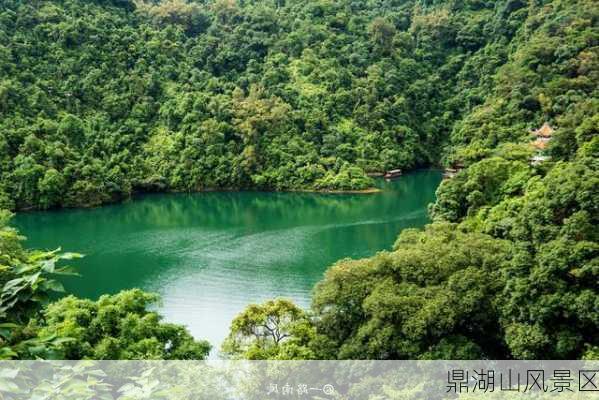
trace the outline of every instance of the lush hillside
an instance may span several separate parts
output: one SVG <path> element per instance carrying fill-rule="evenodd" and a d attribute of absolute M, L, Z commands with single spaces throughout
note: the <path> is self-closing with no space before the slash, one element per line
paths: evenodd
<path fill-rule="evenodd" d="M 0 133 L 0 198 L 4 207 L 19 209 L 96 205 L 130 196 L 134 191 L 194 191 L 208 188 L 315 189 L 363 189 L 372 183 L 364 174 L 438 163 L 455 121 L 483 102 L 494 83 L 492 75 L 514 53 L 510 47 L 515 35 L 527 35 L 520 29 L 530 9 L 524 1 L 424 1 L 408 0 L 375 2 L 292 0 L 288 1 L 242 1 L 224 0 L 187 3 L 183 0 L 154 2 L 61 0 L 27 2 L 7 0 L 0 7 Z M 541 120 L 533 111 L 524 125 L 532 126 Z M 465 133 L 453 137 L 472 139 Z"/>
<path fill-rule="evenodd" d="M 232 323 L 231 335 L 223 348 L 235 357 L 268 358 L 483 359 L 566 359 L 599 357 L 599 110 L 599 7 L 592 1 L 498 1 L 494 10 L 473 13 L 472 17 L 486 15 L 489 22 L 510 16 L 499 25 L 483 24 L 483 32 L 503 32 L 490 44 L 469 55 L 462 68 L 463 80 L 454 87 L 456 103 L 472 97 L 485 100 L 467 112 L 454 124 L 445 156 L 446 164 L 466 166 L 456 176 L 443 182 L 431 211 L 434 222 L 423 231 L 409 230 L 402 232 L 393 249 L 366 260 L 343 260 L 332 266 L 316 289 L 311 313 L 301 313 L 282 302 L 250 307 Z M 544 161 L 532 163 L 531 128 L 538 128 L 545 121 L 557 128 L 546 146 Z M 277 328 L 292 338 L 279 343 L 259 328 L 275 318 L 284 322 Z M 445 8 L 441 5 L 428 10 L 433 16 Z"/>
<path fill-rule="evenodd" d="M 199 190 L 207 188 L 334 189 L 366 188 L 371 183 L 365 174 L 395 167 L 407 168 L 438 163 L 465 167 L 441 184 L 431 212 L 434 222 L 423 231 L 403 231 L 393 249 L 366 260 L 343 260 L 331 267 L 315 291 L 312 309 L 308 313 L 283 300 L 250 307 L 234 321 L 224 350 L 236 358 L 599 358 L 599 209 L 599 95 L 599 8 L 594 0 L 550 0 L 244 1 L 132 3 L 125 1 L 54 1 L 38 2 L 4 1 L 0 15 L 2 42 L 0 97 L 1 206 L 14 209 L 96 205 L 148 190 Z M 31 341 L 45 341 L 43 347 L 78 356 L 154 357 L 187 358 L 205 355 L 207 344 L 194 342 L 175 326 L 167 328 L 185 338 L 173 354 L 159 354 L 160 344 L 147 337 L 85 338 L 94 325 L 77 324 L 75 354 L 59 339 L 74 336 L 57 317 L 65 309 L 125 308 L 127 296 L 82 303 L 72 297 L 46 308 L 39 320 L 22 315 L 5 337 L 10 357 L 28 355 Z M 42 266 L 14 246 L 14 231 L 3 229 L 2 254 L 19 254 L 2 262 L 12 275 L 22 273 L 21 263 Z M 530 161 L 535 152 L 530 131 L 548 122 L 555 130 L 538 164 Z M 145 321 L 147 297 L 136 292 L 134 311 Z M 41 308 L 27 302 L 12 304 L 27 310 Z"/>

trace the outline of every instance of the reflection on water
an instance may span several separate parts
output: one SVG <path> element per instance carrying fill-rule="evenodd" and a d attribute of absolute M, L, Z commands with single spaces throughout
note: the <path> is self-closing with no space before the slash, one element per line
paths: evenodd
<path fill-rule="evenodd" d="M 95 209 L 19 214 L 14 222 L 28 238 L 28 247 L 52 249 L 61 246 L 64 250 L 84 253 L 87 257 L 77 262 L 82 276 L 68 279 L 65 284 L 68 291 L 79 296 L 95 298 L 104 293 L 113 293 L 126 288 L 138 287 L 161 294 L 162 302 L 158 307 L 168 321 L 185 324 L 196 337 L 209 339 L 217 347 L 226 335 L 231 319 L 248 304 L 279 296 L 290 298 L 304 306 L 309 306 L 311 289 L 329 265 L 344 257 L 366 257 L 391 246 L 400 230 L 407 227 L 421 227 L 427 222 L 426 205 L 434 200 L 434 192 L 441 179 L 437 171 L 417 171 L 392 182 L 380 182 L 383 193 L 367 195 L 341 195 L 302 193 L 220 192 L 192 194 L 149 195 L 128 203 Z"/>

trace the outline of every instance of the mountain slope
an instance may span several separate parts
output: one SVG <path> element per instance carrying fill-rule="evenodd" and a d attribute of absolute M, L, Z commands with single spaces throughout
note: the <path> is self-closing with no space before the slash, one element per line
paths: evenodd
<path fill-rule="evenodd" d="M 169 0 L 158 3 L 72 0 L 36 2 L 8 1 L 2 3 L 0 14 L 1 53 L 0 62 L 0 198 L 5 208 L 20 209 L 72 206 L 92 206 L 125 198 L 137 191 L 193 191 L 211 188 L 306 189 L 363 189 L 373 184 L 365 174 L 396 168 L 406 169 L 438 163 L 454 123 L 487 98 L 495 70 L 506 62 L 512 52 L 509 47 L 528 10 L 522 1 L 485 2 L 480 0 L 435 2 L 410 0 L 373 3 L 345 1 L 276 1 L 237 2 L 225 0 L 187 3 L 182 0 Z"/>

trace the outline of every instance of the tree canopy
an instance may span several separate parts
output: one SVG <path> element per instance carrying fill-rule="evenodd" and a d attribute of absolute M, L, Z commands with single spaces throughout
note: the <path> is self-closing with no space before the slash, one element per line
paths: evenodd
<path fill-rule="evenodd" d="M 597 234 L 599 194 L 597 72 L 599 7 L 587 1 L 553 1 L 537 2 L 438 2 L 434 4 L 417 3 L 406 16 L 408 24 L 397 27 L 393 43 L 410 43 L 409 52 L 417 60 L 439 65 L 437 78 L 450 82 L 448 95 L 439 92 L 437 98 L 448 128 L 446 145 L 440 155 L 444 165 L 456 169 L 455 176 L 444 180 L 430 209 L 433 222 L 424 231 L 404 230 L 392 249 L 365 260 L 342 260 L 332 266 L 315 289 L 310 315 L 314 331 L 304 350 L 324 359 L 482 359 L 555 359 L 596 358 L 599 345 L 599 247 Z M 556 128 L 539 162 L 533 162 L 532 131 L 546 122 Z M 384 19 L 375 19 L 369 29 L 380 45 L 389 29 Z M 435 87 L 433 75 L 418 83 L 422 89 Z M 431 107 L 431 98 L 423 101 Z"/>
<path fill-rule="evenodd" d="M 370 173 L 432 165 L 455 152 L 443 151 L 444 143 L 461 151 L 460 144 L 468 140 L 467 152 L 474 156 L 504 137 L 519 138 L 545 114 L 555 115 L 593 90 L 594 65 L 592 18 L 590 1 L 553 1 L 546 5 L 508 1 L 463 1 L 427 2 L 419 0 L 380 3 L 307 0 L 269 1 L 98 1 L 64 0 L 35 3 L 7 0 L 0 7 L 0 34 L 8 45 L 0 48 L 0 206 L 11 209 L 95 206 L 147 191 L 190 191 L 219 188 L 351 190 L 371 187 Z M 492 102 L 481 109 L 491 89 L 513 75 L 519 83 L 509 105 Z M 507 109 L 519 117 L 518 129 L 509 129 L 513 115 L 501 116 L 483 128 L 484 141 L 480 140 L 475 116 L 505 114 Z M 565 31 L 550 28 L 556 12 L 574 28 Z M 528 79 L 538 68 L 538 76 L 567 76 L 559 79 Z M 497 83 L 492 77 L 501 70 Z"/>

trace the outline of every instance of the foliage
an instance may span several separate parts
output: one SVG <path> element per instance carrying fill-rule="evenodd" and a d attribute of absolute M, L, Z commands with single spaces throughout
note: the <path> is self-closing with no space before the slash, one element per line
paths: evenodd
<path fill-rule="evenodd" d="M 43 322 L 32 321 L 29 325 L 34 325 L 39 337 L 51 335 L 73 339 L 60 345 L 66 359 L 203 359 L 208 353 L 211 347 L 205 342 L 196 342 L 190 334 L 181 326 L 161 322 L 158 314 L 147 310 L 148 306 L 157 299 L 156 295 L 145 293 L 138 289 L 134 289 L 113 295 L 105 295 L 94 301 L 69 296 L 49 305 L 43 312 Z"/>
<path fill-rule="evenodd" d="M 65 292 L 58 278 L 62 275 L 73 275 L 72 267 L 58 265 L 64 260 L 71 260 L 81 256 L 71 253 L 30 251 L 22 248 L 21 242 L 24 238 L 18 235 L 17 231 L 7 226 L 10 214 L 0 210 L 0 332 L 0 359 L 20 358 L 29 359 L 39 358 L 96 359 L 204 359 L 211 347 L 207 342 L 194 340 L 184 327 L 161 322 L 158 314 L 147 310 L 148 306 L 157 299 L 155 295 L 145 293 L 137 289 L 110 296 L 103 296 L 97 301 L 78 299 L 72 296 L 53 302 L 52 294 Z"/>
<path fill-rule="evenodd" d="M 307 346 L 314 335 L 314 330 L 306 313 L 290 301 L 282 299 L 268 301 L 261 305 L 250 305 L 232 321 L 231 332 L 223 344 L 223 352 L 232 356 L 253 360 L 284 359 L 314 359 L 314 354 Z"/>
<path fill-rule="evenodd" d="M 18 235 L 17 231 L 7 226 L 11 214 L 0 209 L 0 359 L 19 357 L 53 357 L 58 355 L 56 347 L 69 339 L 52 334 L 40 335 L 34 338 L 28 333 L 26 325 L 39 309 L 47 305 L 50 301 L 50 296 L 54 293 L 64 292 L 62 285 L 57 279 L 60 275 L 71 275 L 75 273 L 69 266 L 57 266 L 63 260 L 70 260 L 80 256 L 72 253 L 62 253 L 58 250 L 49 252 L 33 252 L 24 250 L 21 246 L 21 241 L 25 239 Z"/>
<path fill-rule="evenodd" d="M 440 218 L 451 221 L 458 221 L 466 216 L 474 214 L 483 206 L 493 206 L 503 199 L 522 194 L 525 185 L 533 174 L 532 169 L 528 164 L 528 160 L 524 161 L 517 160 L 513 161 L 498 157 L 489 157 L 475 163 L 452 179 L 443 182 L 437 192 L 438 200 L 431 210 L 434 217 Z"/>
<path fill-rule="evenodd" d="M 438 77 L 450 82 L 450 95 L 440 91 L 436 99 L 449 128 L 448 141 L 442 155 L 443 163 L 461 169 L 454 178 L 444 180 L 437 192 L 437 200 L 430 209 L 434 222 L 423 231 L 409 230 L 402 232 L 393 250 L 364 260 L 342 260 L 330 268 L 315 290 L 310 317 L 315 333 L 308 346 L 319 358 L 561 359 L 596 358 L 599 341 L 599 249 L 597 227 L 599 222 L 598 137 L 597 49 L 599 8 L 593 2 L 552 0 L 541 2 L 497 1 L 493 10 L 481 2 L 437 2 L 437 6 L 419 2 L 406 17 L 409 24 L 399 25 L 393 43 L 402 43 L 401 54 L 418 55 L 432 65 L 438 65 Z M 548 121 L 556 130 L 544 154 L 551 158 L 539 164 L 531 164 L 533 130 Z M 386 21 L 378 18 L 368 31 L 381 43 Z M 436 85 L 431 75 L 422 84 L 420 94 Z M 424 98 L 429 108 L 435 100 Z M 405 96 L 409 89 L 399 91 Z"/>
<path fill-rule="evenodd" d="M 202 362 L 171 362 L 167 364 L 148 361 L 142 361 L 119 363 L 100 361 L 85 360 L 81 361 L 44 362 L 38 361 L 22 362 L 10 368 L 8 363 L 0 372 L 0 394 L 7 398 L 18 400 L 36 398 L 70 400 L 123 400 L 200 398 L 221 399 L 231 399 L 230 391 L 232 382 L 229 378 L 231 371 L 224 367 L 212 366 Z"/>
<path fill-rule="evenodd" d="M 392 253 L 383 252 L 368 260 L 343 260 L 331 268 L 315 291 L 313 306 L 318 318 L 318 332 L 326 336 L 337 350 L 336 358 L 397 359 L 435 358 L 446 359 L 458 358 L 477 359 L 503 355 L 503 342 L 498 324 L 498 310 L 494 298 L 502 286 L 501 268 L 509 263 L 511 250 L 509 242 L 497 240 L 483 234 L 458 232 L 452 224 L 430 225 L 425 232 L 405 230 L 400 236 Z"/>
<path fill-rule="evenodd" d="M 125 198 L 138 191 L 190 191 L 218 188 L 353 190 L 371 187 L 369 173 L 431 165 L 465 165 L 455 178 L 443 182 L 431 211 L 434 222 L 424 231 L 403 231 L 394 249 L 365 260 L 343 260 L 332 267 L 316 289 L 310 314 L 279 300 L 251 307 L 236 319 L 225 349 L 234 357 L 263 358 L 591 358 L 597 355 L 599 324 L 597 243 L 599 80 L 599 8 L 594 0 L 492 1 L 469 0 L 377 2 L 301 0 L 274 1 L 106 1 L 56 0 L 39 3 L 6 0 L 0 7 L 0 46 L 0 207 L 15 209 L 93 206 Z M 38 321 L 29 318 L 58 287 L 51 278 L 61 254 L 23 251 L 16 232 L 5 227 L 4 212 L 0 234 L 2 295 L 8 325 L 2 325 L 3 357 L 34 357 L 47 347 L 34 345 L 17 348 L 20 342 L 70 339 L 55 346 L 74 357 L 203 357 L 207 345 L 193 342 L 180 328 L 160 323 L 157 315 L 144 309 L 153 297 L 136 291 L 103 298 L 97 302 L 67 298 L 47 308 Z M 531 131 L 547 122 L 557 129 L 545 152 L 550 160 L 532 165 Z M 131 335 L 122 329 L 125 322 L 144 333 Z M 280 336 L 266 333 L 279 328 Z"/>
<path fill-rule="evenodd" d="M 430 165 L 437 161 L 453 124 L 483 93 L 472 80 L 471 70 L 476 70 L 477 79 L 494 72 L 506 56 L 493 59 L 504 34 L 482 34 L 494 23 L 494 5 L 423 7 L 420 0 L 390 2 L 383 7 L 347 0 L 332 2 L 309 0 L 242 2 L 225 0 L 210 2 L 179 0 L 94 1 L 70 0 L 45 2 L 39 5 L 10 0 L 0 6 L 0 35 L 8 45 L 0 49 L 0 206 L 16 209 L 93 206 L 129 197 L 136 192 L 159 191 L 192 191 L 215 188 L 358 190 L 373 186 L 366 173 Z M 465 88 L 456 95 L 454 87 Z M 461 104 L 464 95 L 469 105 Z"/>

